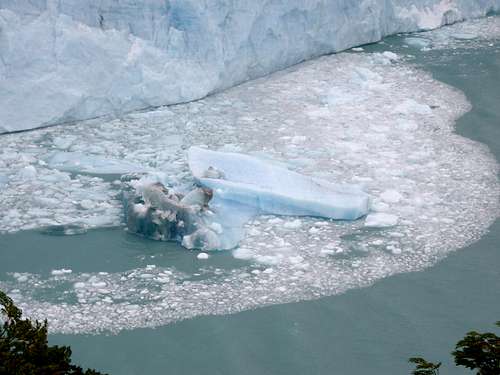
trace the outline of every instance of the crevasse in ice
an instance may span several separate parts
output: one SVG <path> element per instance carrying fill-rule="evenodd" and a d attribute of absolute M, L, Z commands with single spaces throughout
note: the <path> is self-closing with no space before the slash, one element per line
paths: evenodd
<path fill-rule="evenodd" d="M 194 100 L 243 81 L 261 76 L 313 57 L 376 41 L 389 34 L 436 28 L 442 25 L 500 10 L 500 0 L 314 0 L 305 2 L 301 0 L 239 0 L 230 2 L 226 0 L 149 0 L 137 2 L 104 0 L 0 0 L 0 133 L 26 129 L 107 115 L 118 117 L 129 111 Z"/>

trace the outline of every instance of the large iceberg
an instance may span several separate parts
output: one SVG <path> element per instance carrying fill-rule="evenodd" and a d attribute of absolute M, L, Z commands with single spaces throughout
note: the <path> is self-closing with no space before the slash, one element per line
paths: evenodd
<path fill-rule="evenodd" d="M 0 0 L 0 133 L 28 129 L 107 115 L 115 117 L 131 111 L 194 100 L 249 79 L 255 78 L 317 56 L 376 41 L 389 34 L 433 28 L 500 10 L 500 0 L 313 0 L 309 1 L 295 0 L 146 0 L 138 2 L 123 0 Z"/>
<path fill-rule="evenodd" d="M 214 196 L 221 200 L 253 207 L 261 214 L 269 214 L 299 216 L 313 216 L 341 220 L 355 220 L 367 214 L 369 207 L 368 195 L 357 185 L 336 185 L 323 180 L 305 176 L 282 167 L 244 154 L 216 152 L 192 146 L 187 154 L 191 171 L 194 177 L 199 184 L 214 191 Z"/>
<path fill-rule="evenodd" d="M 342 220 L 355 220 L 367 214 L 369 209 L 369 196 L 357 185 L 337 185 L 291 171 L 271 161 L 266 161 L 244 154 L 218 152 L 192 146 L 188 152 L 189 166 L 197 186 L 185 195 L 167 187 L 160 182 L 153 182 L 150 176 L 134 174 L 122 177 L 125 183 L 124 200 L 128 231 L 150 238 L 167 241 L 171 240 L 181 242 L 183 246 L 190 249 L 214 250 L 232 249 L 245 237 L 244 225 L 253 217 L 266 214 L 296 216 L 311 216 Z"/>

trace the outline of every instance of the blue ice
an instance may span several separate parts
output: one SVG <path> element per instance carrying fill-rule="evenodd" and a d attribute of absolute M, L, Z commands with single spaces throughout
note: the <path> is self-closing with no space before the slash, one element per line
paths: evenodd
<path fill-rule="evenodd" d="M 252 207 L 260 214 L 268 214 L 298 216 L 312 216 L 340 220 L 355 220 L 367 214 L 369 209 L 369 197 L 358 185 L 339 185 L 311 177 L 305 176 L 269 162 L 265 162 L 249 155 L 230 153 L 217 152 L 195 147 L 191 147 L 188 152 L 188 160 L 191 171 L 198 184 L 214 191 L 214 196 L 220 204 L 224 202 Z"/>

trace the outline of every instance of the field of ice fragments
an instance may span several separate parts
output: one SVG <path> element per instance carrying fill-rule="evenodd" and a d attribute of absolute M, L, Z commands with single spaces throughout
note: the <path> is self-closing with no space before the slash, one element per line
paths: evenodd
<path fill-rule="evenodd" d="M 266 305 L 319 298 L 370 284 L 386 276 L 430 267 L 451 252 L 479 238 L 498 215 L 499 202 L 498 165 L 485 146 L 452 133 L 455 120 L 471 108 L 463 94 L 406 63 L 404 57 L 390 53 L 346 53 L 325 57 L 229 90 L 197 102 L 128 115 L 112 121 L 96 120 L 0 137 L 0 229 L 1 233 L 50 227 L 79 233 L 93 228 L 123 225 L 119 175 L 128 172 L 147 172 L 155 179 L 177 188 L 193 181 L 186 162 L 186 150 L 194 145 L 222 151 L 243 153 L 282 164 L 303 174 L 338 183 L 361 184 L 372 199 L 371 213 L 365 218 L 349 222 L 294 217 L 260 216 L 246 223 L 244 241 L 231 254 L 242 262 L 230 269 L 212 268 L 205 258 L 219 255 L 191 252 L 200 269 L 193 275 L 153 264 L 124 272 L 77 273 L 69 269 L 54 269 L 50 275 L 14 273 L 0 283 L 0 289 L 7 290 L 28 316 L 48 318 L 52 332 L 88 333 L 157 326 L 200 315 L 233 313 Z"/>

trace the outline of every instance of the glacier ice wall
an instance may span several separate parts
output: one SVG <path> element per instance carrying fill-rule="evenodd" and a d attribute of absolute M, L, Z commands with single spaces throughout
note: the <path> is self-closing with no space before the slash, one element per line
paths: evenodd
<path fill-rule="evenodd" d="M 194 100 L 243 81 L 261 76 L 313 57 L 346 49 L 353 46 L 376 41 L 389 34 L 436 28 L 442 25 L 500 10 L 500 0 L 207 0 L 145 0 L 140 2 L 129 0 L 0 0 L 0 133 L 27 129 L 107 115 L 117 116 L 130 111 Z"/>

